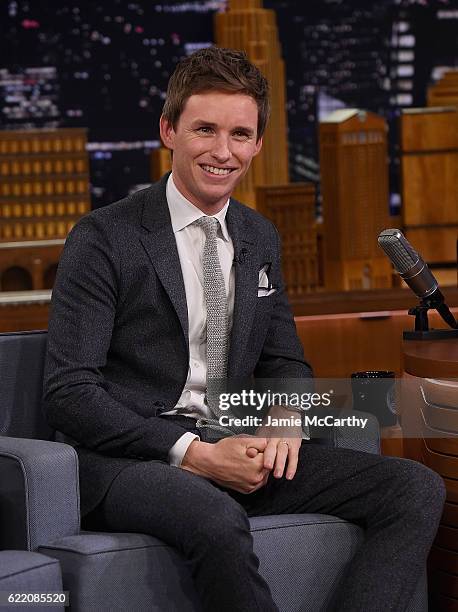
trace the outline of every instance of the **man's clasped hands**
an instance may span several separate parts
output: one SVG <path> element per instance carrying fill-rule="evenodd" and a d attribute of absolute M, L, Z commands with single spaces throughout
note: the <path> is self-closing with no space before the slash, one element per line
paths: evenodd
<path fill-rule="evenodd" d="M 187 470 L 211 480 L 223 487 L 247 494 L 254 492 L 265 485 L 271 473 L 275 479 L 285 477 L 288 481 L 294 477 L 297 468 L 299 452 L 302 440 L 302 429 L 298 427 L 261 425 L 254 435 L 240 435 L 223 438 L 215 443 L 207 443 L 196 439 L 190 444 L 181 464 L 182 469 Z M 292 413 L 282 406 L 274 406 L 269 412 L 270 416 L 275 418 L 290 417 Z"/>

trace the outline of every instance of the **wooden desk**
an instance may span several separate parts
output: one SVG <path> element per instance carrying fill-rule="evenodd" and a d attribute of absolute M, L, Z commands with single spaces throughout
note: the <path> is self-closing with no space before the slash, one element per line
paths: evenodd
<path fill-rule="evenodd" d="M 403 346 L 403 355 L 404 371 L 418 377 L 446 379 L 458 378 L 458 339 L 450 340 L 422 341 L 404 341 Z"/>
<path fill-rule="evenodd" d="M 349 377 L 352 372 L 363 370 L 394 370 L 398 376 L 404 371 L 401 363 L 402 347 L 402 331 L 413 329 L 414 322 L 413 317 L 408 315 L 406 310 L 388 310 L 385 311 L 349 312 L 344 311 L 338 314 L 325 314 L 295 317 L 296 326 L 306 357 L 312 364 L 316 378 L 334 378 Z M 431 312 L 429 317 L 431 328 L 446 328 L 445 324 L 436 312 Z M 458 317 L 458 308 L 452 307 L 453 316 Z"/>
<path fill-rule="evenodd" d="M 319 291 L 303 295 L 299 297 L 290 296 L 290 302 L 295 316 L 325 315 L 330 314 L 369 312 L 379 311 L 383 309 L 389 311 L 401 310 L 406 313 L 409 308 L 417 305 L 418 300 L 412 291 L 407 288 L 395 288 L 391 289 L 375 289 L 363 291 L 349 291 L 333 292 Z M 458 306 L 458 287 L 445 286 L 443 292 L 447 303 L 450 308 Z"/>
<path fill-rule="evenodd" d="M 458 339 L 433 341 L 403 341 L 404 379 L 401 394 L 401 415 L 404 434 L 404 452 L 406 457 L 420 461 L 443 476 L 447 491 L 447 497 L 444 512 L 438 532 L 430 554 L 428 566 L 430 598 L 433 610 L 450 611 L 458 611 Z"/>

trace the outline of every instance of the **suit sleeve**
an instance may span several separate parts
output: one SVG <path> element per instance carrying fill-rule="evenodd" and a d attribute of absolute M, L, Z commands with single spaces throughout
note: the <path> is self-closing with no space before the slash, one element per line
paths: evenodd
<path fill-rule="evenodd" d="M 309 378 L 313 376 L 311 367 L 305 360 L 302 346 L 298 336 L 294 320 L 285 290 L 281 267 L 281 248 L 279 235 L 276 229 L 272 224 L 273 239 L 275 246 L 274 252 L 275 256 L 272 263 L 271 276 L 271 283 L 278 288 L 275 294 L 270 322 L 259 360 L 254 373 L 256 378 Z"/>
<path fill-rule="evenodd" d="M 51 426 L 71 437 L 85 447 L 100 453 L 113 456 L 146 459 L 153 458 L 167 461 L 169 450 L 183 433 L 183 429 L 165 419 L 154 416 L 145 418 L 127 405 L 123 405 L 107 392 L 103 374 L 115 322 L 120 274 L 119 255 L 105 234 L 103 225 L 91 214 L 82 219 L 69 235 L 60 261 L 52 298 L 48 335 L 48 346 L 44 380 L 44 411 Z"/>

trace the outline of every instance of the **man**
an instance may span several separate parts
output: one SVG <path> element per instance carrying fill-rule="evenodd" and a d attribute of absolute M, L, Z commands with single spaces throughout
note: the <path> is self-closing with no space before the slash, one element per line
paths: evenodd
<path fill-rule="evenodd" d="M 173 153 L 172 174 L 149 188 L 83 218 L 68 237 L 54 288 L 45 380 L 45 409 L 50 423 L 78 443 L 83 514 L 108 530 L 150 532 L 179 549 L 188 560 L 205 611 L 276 611 L 267 585 L 258 572 L 258 561 L 253 551 L 247 516 L 297 512 L 324 512 L 342 517 L 366 527 L 366 540 L 356 553 L 342 588 L 340 610 L 405 610 L 419 578 L 441 514 L 444 495 L 441 478 L 417 463 L 302 442 L 300 431 L 267 435 L 265 426 L 254 436 L 228 436 L 218 428 L 217 410 L 206 393 L 210 378 L 308 378 L 312 373 L 304 358 L 282 285 L 278 234 L 270 222 L 230 197 L 259 150 L 269 110 L 267 81 L 242 53 L 213 47 L 196 53 L 180 63 L 170 81 L 160 126 L 162 141 Z"/>

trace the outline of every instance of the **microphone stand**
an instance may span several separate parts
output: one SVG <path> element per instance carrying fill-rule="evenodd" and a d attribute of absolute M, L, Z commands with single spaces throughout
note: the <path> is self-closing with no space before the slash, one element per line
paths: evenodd
<path fill-rule="evenodd" d="M 409 315 L 415 316 L 415 331 L 403 331 L 403 337 L 406 340 L 435 340 L 453 338 L 458 338 L 458 324 L 448 307 L 445 303 L 442 294 L 437 290 L 433 296 L 420 299 L 420 304 L 408 310 Z M 435 329 L 429 330 L 428 311 L 435 308 L 442 318 L 452 329 Z"/>

